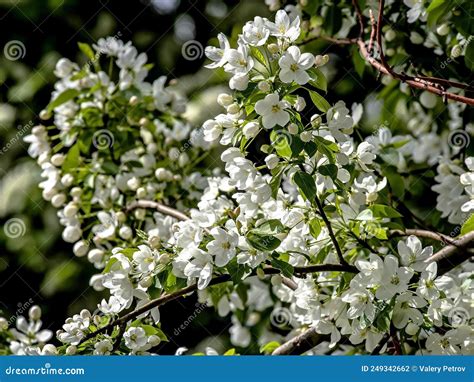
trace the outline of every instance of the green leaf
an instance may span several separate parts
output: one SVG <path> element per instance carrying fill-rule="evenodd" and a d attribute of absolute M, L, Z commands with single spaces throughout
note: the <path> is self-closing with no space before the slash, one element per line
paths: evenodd
<path fill-rule="evenodd" d="M 317 239 L 321 231 L 321 226 L 320 221 L 316 218 L 314 218 L 309 221 L 309 230 L 311 235 L 316 239 Z"/>
<path fill-rule="evenodd" d="M 240 264 L 238 263 L 236 258 L 234 257 L 226 266 L 227 269 L 229 273 L 234 284 L 237 285 L 243 281 L 247 268 L 244 264 Z"/>
<path fill-rule="evenodd" d="M 316 88 L 317 88 L 326 92 L 327 90 L 327 82 L 326 78 L 321 70 L 317 68 L 313 68 L 308 71 L 308 73 L 311 77 L 311 81 L 309 83 Z"/>
<path fill-rule="evenodd" d="M 79 49 L 91 60 L 95 60 L 95 55 L 93 50 L 89 44 L 85 43 L 78 42 Z"/>
<path fill-rule="evenodd" d="M 271 189 L 271 194 L 274 199 L 277 197 L 281 182 L 283 173 L 284 171 L 284 165 L 277 167 L 277 171 L 273 174 L 272 178 L 269 184 Z"/>
<path fill-rule="evenodd" d="M 462 34 L 467 38 L 474 34 L 474 1 L 470 0 L 459 3 L 454 3 L 458 6 L 456 8 L 459 14 L 454 16 L 453 19 L 455 25 Z"/>
<path fill-rule="evenodd" d="M 386 205 L 374 204 L 369 207 L 369 209 L 373 212 L 374 216 L 374 217 L 387 218 L 398 218 L 403 216 L 397 211 L 391 207 Z"/>
<path fill-rule="evenodd" d="M 308 92 L 313 103 L 320 111 L 325 113 L 329 110 L 331 106 L 321 95 L 314 91 L 307 89 Z"/>
<path fill-rule="evenodd" d="M 257 48 L 255 47 L 251 47 L 251 55 L 255 58 L 256 58 L 258 62 L 259 62 L 264 66 L 266 66 L 267 63 L 265 58 L 261 51 Z"/>
<path fill-rule="evenodd" d="M 272 341 L 260 347 L 260 353 L 262 353 L 268 355 L 272 354 L 274 350 L 278 348 L 280 345 L 280 343 L 276 341 Z"/>
<path fill-rule="evenodd" d="M 389 167 L 390 168 L 385 169 L 384 173 L 395 196 L 399 198 L 403 197 L 405 192 L 405 188 L 404 181 L 403 177 L 395 170 L 393 168 Z"/>
<path fill-rule="evenodd" d="M 428 12 L 430 12 L 439 7 L 445 3 L 446 3 L 446 0 L 432 0 L 432 1 L 426 10 Z"/>
<path fill-rule="evenodd" d="M 336 179 L 337 178 L 338 168 L 336 165 L 332 164 L 326 164 L 328 165 L 323 165 L 318 167 L 318 172 L 322 175 L 328 176 L 332 178 L 332 179 Z"/>
<path fill-rule="evenodd" d="M 79 91 L 75 89 L 67 89 L 61 93 L 53 100 L 48 104 L 47 109 L 50 112 L 57 107 L 74 98 L 79 95 Z"/>
<path fill-rule="evenodd" d="M 461 234 L 463 235 L 469 233 L 469 232 L 474 231 L 474 214 L 472 214 L 465 222 L 462 226 L 461 229 Z"/>
<path fill-rule="evenodd" d="M 352 50 L 352 61 L 356 72 L 362 79 L 366 66 L 366 61 L 363 59 L 359 50 L 355 46 Z"/>
<path fill-rule="evenodd" d="M 275 268 L 280 270 L 283 276 L 288 277 L 292 277 L 294 273 L 294 268 L 292 265 L 285 261 L 276 258 L 272 258 L 271 261 L 271 265 Z"/>
<path fill-rule="evenodd" d="M 464 59 L 466 66 L 467 67 L 472 71 L 474 71 L 474 39 L 470 39 L 468 44 L 466 48 Z"/>
<path fill-rule="evenodd" d="M 313 202 L 316 196 L 316 187 L 315 182 L 312 176 L 304 172 L 300 171 L 294 175 L 294 182 L 296 183 L 304 197 L 311 202 Z"/>
<path fill-rule="evenodd" d="M 256 249 L 264 252 L 273 250 L 277 248 L 282 243 L 279 239 L 273 236 L 267 235 L 261 235 L 257 233 L 250 231 L 246 236 L 247 241 L 252 247 Z"/>
<path fill-rule="evenodd" d="M 228 356 L 239 355 L 236 352 L 235 348 L 232 348 L 228 350 L 222 355 L 226 356 Z"/>
<path fill-rule="evenodd" d="M 80 160 L 80 151 L 79 144 L 75 143 L 69 150 L 67 154 L 63 163 L 62 168 L 63 172 L 70 172 L 70 171 L 75 169 L 79 166 Z"/>
<path fill-rule="evenodd" d="M 273 219 L 266 221 L 261 224 L 252 230 L 252 232 L 261 235 L 274 235 L 286 231 L 286 227 L 282 224 L 280 220 L 276 219 Z"/>
<path fill-rule="evenodd" d="M 325 19 L 324 27 L 328 35 L 332 36 L 334 35 L 341 29 L 342 25 L 342 13 L 339 7 L 335 4 L 330 6 L 329 6 Z"/>

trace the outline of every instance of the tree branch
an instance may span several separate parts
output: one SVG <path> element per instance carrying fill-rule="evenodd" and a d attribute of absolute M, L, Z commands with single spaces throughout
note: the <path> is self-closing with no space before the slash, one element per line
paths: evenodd
<path fill-rule="evenodd" d="M 291 339 L 285 343 L 275 349 L 272 353 L 272 355 L 298 355 L 310 350 L 330 337 L 328 335 L 324 335 L 318 334 L 314 328 L 310 328 L 301 334 Z"/>
<path fill-rule="evenodd" d="M 121 326 L 152 309 L 163 305 L 169 302 L 196 291 L 198 289 L 197 284 L 193 284 L 170 294 L 166 294 L 149 302 L 138 308 L 128 313 L 99 329 L 86 335 L 80 344 L 94 337 L 99 334 L 106 332 L 118 325 Z M 304 267 L 294 267 L 295 277 L 300 277 L 305 274 L 330 271 L 358 273 L 357 268 L 348 265 L 332 264 L 321 264 Z M 228 273 L 224 275 L 216 276 L 210 281 L 209 285 L 215 285 L 230 281 L 231 281 L 231 277 Z M 273 275 L 280 274 L 280 270 L 272 267 L 267 267 L 262 269 L 265 275 Z M 257 274 L 255 270 L 252 274 L 253 275 Z"/>
<path fill-rule="evenodd" d="M 442 242 L 442 243 L 457 246 L 456 240 L 448 236 L 441 233 L 426 230 L 418 229 L 407 229 L 403 230 L 393 230 L 389 231 L 390 237 L 407 236 L 413 235 L 414 236 L 426 238 Z"/>
<path fill-rule="evenodd" d="M 432 255 L 432 256 L 425 260 L 425 263 L 438 262 L 438 274 L 442 274 L 447 272 L 468 259 L 473 255 L 469 250 L 469 246 L 473 245 L 474 237 L 474 231 L 472 231 L 454 240 L 455 245 L 448 245 Z"/>
<path fill-rule="evenodd" d="M 144 200 L 137 200 L 126 207 L 126 211 L 129 212 L 135 209 L 141 208 L 148 209 L 154 209 L 162 214 L 170 216 L 183 221 L 191 219 L 187 215 L 175 209 L 154 201 Z"/>
<path fill-rule="evenodd" d="M 434 77 L 420 76 L 413 77 L 403 73 L 401 74 L 395 72 L 388 63 L 383 52 L 382 43 L 381 27 L 383 19 L 383 14 L 384 0 L 379 0 L 378 24 L 371 13 L 371 25 L 372 25 L 369 45 L 368 50 L 361 33 L 359 38 L 339 39 L 328 36 L 321 36 L 320 38 L 332 43 L 340 45 L 357 45 L 361 54 L 366 61 L 379 72 L 405 83 L 409 86 L 416 89 L 424 90 L 442 97 L 448 99 L 469 105 L 474 106 L 474 98 L 471 98 L 446 91 L 442 86 L 447 86 L 454 87 L 466 90 L 470 90 L 474 89 L 470 85 L 461 83 L 454 81 Z M 376 39 L 379 47 L 381 63 L 372 56 L 372 47 L 374 38 Z M 359 12 L 360 7 L 357 0 L 353 0 L 357 15 L 359 19 L 359 25 L 364 25 L 361 12 Z M 309 42 L 303 40 L 302 44 Z M 318 39 L 316 37 L 309 40 Z"/>

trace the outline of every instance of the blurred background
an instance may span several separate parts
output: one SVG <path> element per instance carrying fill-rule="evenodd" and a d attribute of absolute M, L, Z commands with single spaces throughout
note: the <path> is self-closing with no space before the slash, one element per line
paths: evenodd
<path fill-rule="evenodd" d="M 203 1 L 165 0 L 119 2 L 103 0 L 94 1 L 64 0 L 0 0 L 0 23 L 2 32 L 0 36 L 0 145 L 3 149 L 0 153 L 0 225 L 19 223 L 17 237 L 8 237 L 0 229 L 0 315 L 8 317 L 26 314 L 30 305 L 37 304 L 43 308 L 44 326 L 54 331 L 60 328 L 66 317 L 84 308 L 94 310 L 101 296 L 91 288 L 87 288 L 89 278 L 94 272 L 87 260 L 74 257 L 71 246 L 63 241 L 55 209 L 42 199 L 38 183 L 40 179 L 40 169 L 27 153 L 27 144 L 22 140 L 39 121 L 38 114 L 48 104 L 55 79 L 53 72 L 57 60 L 63 56 L 79 62 L 86 60 L 78 51 L 77 42 L 95 43 L 100 37 L 115 36 L 125 41 L 131 40 L 138 50 L 147 53 L 150 62 L 155 63 L 149 78 L 164 74 L 172 78 L 182 78 L 183 89 L 191 98 L 198 93 L 201 100 L 207 97 L 199 88 L 209 81 L 215 81 L 218 88 L 221 78 L 211 79 L 212 71 L 201 68 L 205 59 L 202 51 L 182 53 L 185 41 L 195 40 L 204 46 L 221 31 L 228 34 L 256 15 L 265 15 L 269 13 L 263 1 L 232 1 L 210 0 Z M 213 314 L 199 314 L 190 326 L 165 348 L 163 352 L 172 352 L 180 345 L 192 346 L 208 334 L 218 335 L 226 326 L 224 322 L 207 322 Z M 185 320 L 195 308 L 196 300 L 170 304 L 162 314 L 164 329 Z M 8 45 L 14 42 L 18 50 L 5 54 Z"/>

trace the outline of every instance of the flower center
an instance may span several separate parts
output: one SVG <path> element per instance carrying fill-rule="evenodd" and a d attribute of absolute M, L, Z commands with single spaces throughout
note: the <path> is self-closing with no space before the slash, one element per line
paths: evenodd
<path fill-rule="evenodd" d="M 397 275 L 393 275 L 395 276 L 392 276 L 391 280 L 391 284 L 396 285 L 398 285 L 400 282 L 400 280 L 398 276 Z"/>
<path fill-rule="evenodd" d="M 276 104 L 272 106 L 272 112 L 275 113 L 279 112 L 281 109 L 279 105 L 280 104 Z"/>
<path fill-rule="evenodd" d="M 295 63 L 294 63 L 290 65 L 290 70 L 294 72 L 295 72 L 299 69 L 297 64 Z"/>

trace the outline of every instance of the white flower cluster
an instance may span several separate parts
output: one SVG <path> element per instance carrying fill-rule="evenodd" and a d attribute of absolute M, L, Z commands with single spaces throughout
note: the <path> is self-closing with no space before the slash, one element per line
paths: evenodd
<path fill-rule="evenodd" d="M 97 290 L 107 289 L 111 295 L 99 303 L 96 315 L 84 310 L 68 319 L 56 336 L 65 346 L 65 354 L 154 354 L 154 348 L 167 338 L 160 328 L 160 313 L 156 305 L 114 331 L 93 332 L 108 325 L 125 310 L 140 308 L 156 298 L 195 284 L 202 302 L 214 307 L 221 316 L 231 315 L 230 341 L 241 349 L 286 339 L 273 328 L 288 329 L 287 339 L 310 326 L 326 340 L 327 348 L 343 352 L 368 353 L 379 347 L 380 352 L 390 352 L 390 346 L 402 347 L 406 353 L 468 354 L 474 351 L 471 317 L 473 288 L 470 264 L 464 264 L 445 274 L 439 274 L 431 246 L 424 247 L 415 235 L 399 240 L 390 235 L 392 230 L 404 231 L 404 220 L 392 200 L 393 176 L 383 166 L 388 156 L 392 167 L 406 172 L 413 163 L 436 163 L 411 141 L 412 135 L 393 135 L 386 127 L 366 139 L 355 137 L 355 120 L 342 100 L 331 106 L 320 93 L 327 87 L 321 68 L 329 58 L 302 51 L 295 42 L 301 37 L 301 22 L 298 12 L 277 11 L 275 22 L 259 17 L 244 25 L 235 50 L 223 34 L 218 35 L 219 47 L 206 47 L 211 69 L 223 68 L 230 76 L 231 94 L 220 94 L 217 101 L 226 111 L 203 124 L 201 137 L 179 116 L 183 104 L 161 78 L 151 84 L 146 82 L 146 57 L 130 45 L 114 39 L 101 40 L 93 49 L 114 59 L 115 65 L 109 74 L 100 70 L 100 59 L 82 69 L 67 60 L 60 60 L 56 72 L 61 79 L 48 111 L 55 112 L 55 127 L 37 127 L 28 138 L 31 156 L 37 157 L 46 179 L 41 185 L 45 198 L 58 208 L 64 239 L 74 244 L 75 255 L 86 256 L 103 273 L 93 276 L 90 283 Z M 451 223 L 459 222 L 459 213 L 473 210 L 473 175 L 448 160 L 439 164 L 434 190 L 440 194 L 437 207 Z M 10 352 L 27 355 L 27 345 L 42 353 L 48 337 L 34 319 L 31 327 L 21 320 L 17 328 L 35 339 L 21 346 L 21 335 L 12 330 Z M 197 164 L 210 144 L 229 146 L 220 154 L 226 174 L 204 172 Z M 179 219 L 154 211 L 150 203 L 160 202 L 186 214 Z M 280 312 L 288 312 L 287 320 L 274 319 Z M 474 170 L 472 157 L 465 160 L 470 172 Z M 389 335 L 389 345 L 379 344 Z M 422 142 L 425 131 L 415 135 Z M 214 285 L 216 276 L 225 282 Z"/>

